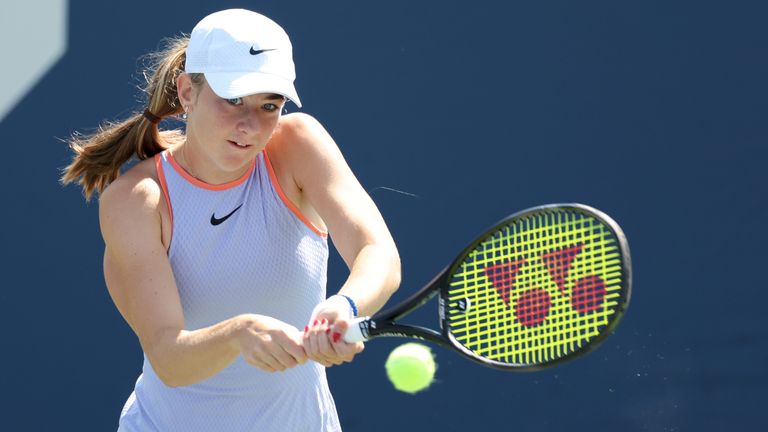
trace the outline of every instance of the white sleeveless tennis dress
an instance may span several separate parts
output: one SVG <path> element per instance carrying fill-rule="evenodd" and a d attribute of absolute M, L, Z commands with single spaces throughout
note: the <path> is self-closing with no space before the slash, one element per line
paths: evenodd
<path fill-rule="evenodd" d="M 208 185 L 192 177 L 165 151 L 155 157 L 158 174 L 171 213 L 172 239 L 168 254 L 182 302 L 186 330 L 199 329 L 243 313 L 255 313 L 274 317 L 302 330 L 315 305 L 326 298 L 326 274 L 328 255 L 327 234 L 311 224 L 283 194 L 265 151 L 260 153 L 249 171 L 239 179 L 225 185 Z M 119 432 L 219 432 L 238 431 L 325 432 L 341 430 L 334 402 L 329 390 L 324 367 L 313 361 L 279 373 L 267 373 L 250 365 L 240 356 L 228 367 L 213 377 L 189 386 L 171 388 L 161 382 L 145 355 L 142 373 L 121 414 Z"/>

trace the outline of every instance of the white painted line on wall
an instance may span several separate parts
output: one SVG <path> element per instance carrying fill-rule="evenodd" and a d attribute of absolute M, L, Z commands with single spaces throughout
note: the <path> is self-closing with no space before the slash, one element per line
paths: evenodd
<path fill-rule="evenodd" d="M 67 48 L 68 0 L 4 0 L 0 6 L 0 50 L 2 58 L 0 70 L 0 122 L 20 101 L 45 75 L 50 69 L 63 55 Z"/>

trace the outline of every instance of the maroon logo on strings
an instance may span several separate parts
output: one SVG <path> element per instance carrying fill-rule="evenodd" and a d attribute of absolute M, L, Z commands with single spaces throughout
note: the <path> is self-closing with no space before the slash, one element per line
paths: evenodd
<path fill-rule="evenodd" d="M 582 252 L 583 244 L 573 246 L 541 254 L 539 258 L 554 281 L 561 295 L 570 299 L 571 306 L 577 311 L 584 314 L 596 311 L 602 307 L 604 298 L 606 294 L 605 284 L 601 278 L 595 275 L 588 275 L 580 278 L 574 282 L 572 289 L 568 293 L 567 284 L 574 259 Z M 525 327 L 534 327 L 545 321 L 552 306 L 552 300 L 550 294 L 543 288 L 534 286 L 525 290 L 518 295 L 513 305 L 516 319 Z M 504 262 L 486 267 L 484 273 L 498 293 L 503 302 L 509 307 L 516 281 L 521 271 L 528 263 L 526 259 L 522 258 L 518 260 Z"/>

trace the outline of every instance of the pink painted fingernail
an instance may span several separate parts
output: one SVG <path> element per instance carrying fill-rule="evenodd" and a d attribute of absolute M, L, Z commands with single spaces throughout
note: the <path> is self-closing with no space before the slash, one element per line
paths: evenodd
<path fill-rule="evenodd" d="M 330 333 L 331 329 L 329 328 L 327 328 L 325 332 L 328 333 Z"/>
<path fill-rule="evenodd" d="M 317 326 L 319 322 L 318 320 L 315 320 L 313 324 L 313 326 Z"/>
<path fill-rule="evenodd" d="M 338 343 L 341 337 L 341 334 L 338 332 L 334 332 L 332 336 L 333 341 L 334 343 Z"/>
<path fill-rule="evenodd" d="M 326 319 L 322 319 L 321 323 L 324 324 L 328 323 L 327 322 L 327 320 Z"/>
<path fill-rule="evenodd" d="M 306 325 L 305 325 L 304 330 L 305 334 L 308 330 L 308 326 Z"/>

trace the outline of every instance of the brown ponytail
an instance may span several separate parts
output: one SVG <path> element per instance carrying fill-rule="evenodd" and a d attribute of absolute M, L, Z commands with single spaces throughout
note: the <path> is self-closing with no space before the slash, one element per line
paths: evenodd
<path fill-rule="evenodd" d="M 183 141 L 184 137 L 180 130 L 159 131 L 156 123 L 149 120 L 152 115 L 160 119 L 182 113 L 182 108 L 177 94 L 176 79 L 184 70 L 185 52 L 188 42 L 187 36 L 170 40 L 166 49 L 151 55 L 153 65 L 143 74 L 147 84 L 145 89 L 148 99 L 147 110 L 152 114 L 146 117 L 142 111 L 121 122 L 107 122 L 101 125 L 96 133 L 86 136 L 76 132 L 68 142 L 75 155 L 70 165 L 66 167 L 60 180 L 64 184 L 76 182 L 82 186 L 86 199 L 90 200 L 94 191 L 100 192 L 118 177 L 122 165 L 135 155 L 141 160 L 151 157 L 167 148 Z"/>

